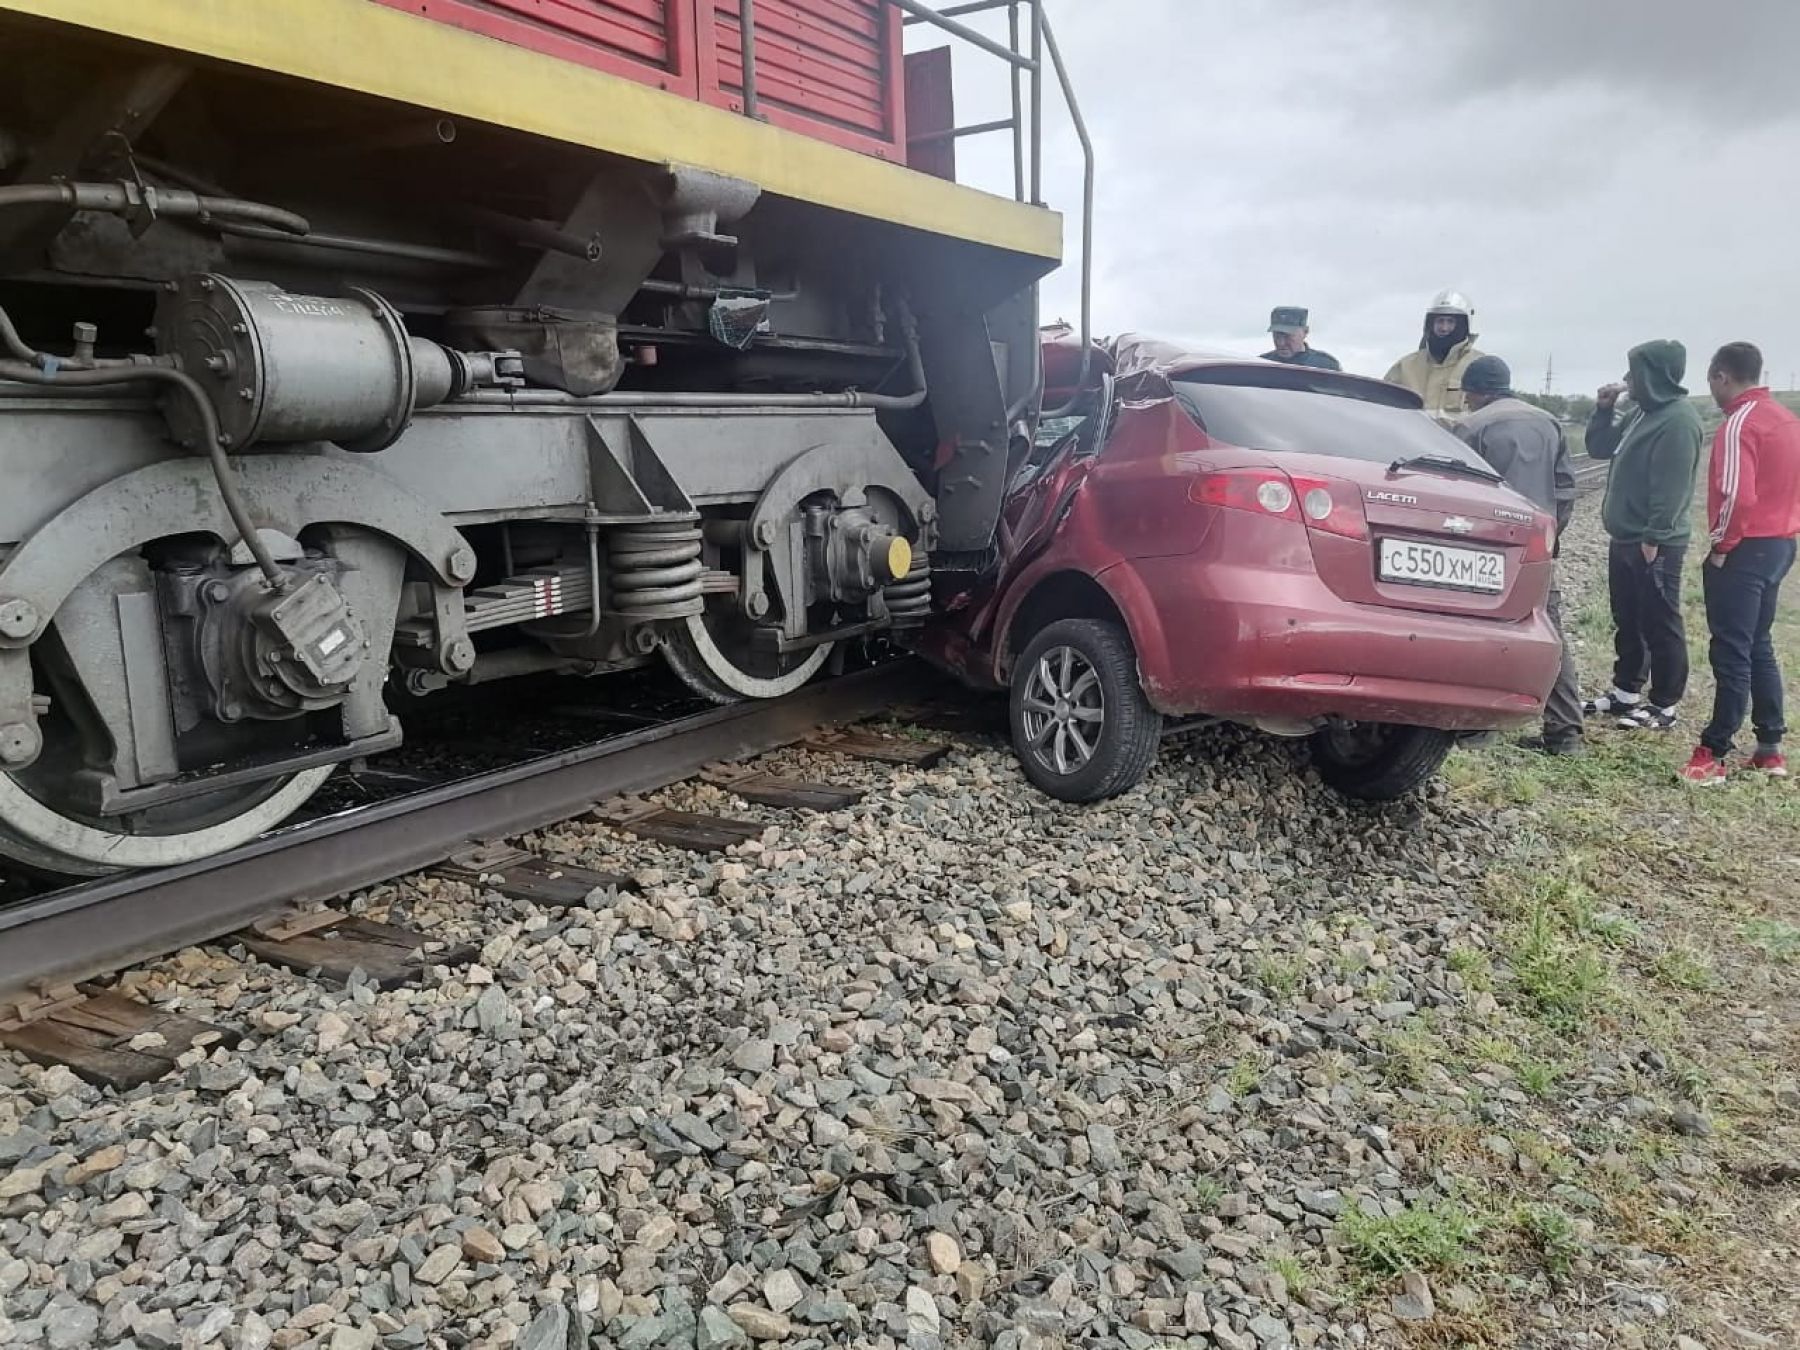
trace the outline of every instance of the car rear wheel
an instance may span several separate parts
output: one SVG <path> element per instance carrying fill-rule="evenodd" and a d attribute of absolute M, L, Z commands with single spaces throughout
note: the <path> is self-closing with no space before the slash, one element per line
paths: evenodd
<path fill-rule="evenodd" d="M 1138 681 L 1135 655 L 1127 635 L 1116 625 L 1098 620 L 1072 619 L 1052 623 L 1035 637 L 1015 666 L 1012 679 L 1010 720 L 1015 749 L 1027 778 L 1044 792 L 1067 802 L 1093 802 L 1120 794 L 1140 782 L 1155 759 L 1162 719 L 1146 700 Z"/>
<path fill-rule="evenodd" d="M 1391 801 L 1420 789 L 1436 775 L 1456 741 L 1453 733 L 1429 728 L 1378 723 L 1336 722 L 1315 733 L 1312 742 L 1313 763 L 1324 782 L 1338 793 L 1351 798 L 1372 801 Z"/>

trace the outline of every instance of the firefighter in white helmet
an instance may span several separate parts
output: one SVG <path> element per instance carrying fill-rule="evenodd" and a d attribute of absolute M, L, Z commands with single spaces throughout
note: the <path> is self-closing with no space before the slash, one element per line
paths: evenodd
<path fill-rule="evenodd" d="M 1456 290 L 1445 290 L 1436 296 L 1425 314 L 1422 336 L 1417 349 L 1398 360 L 1386 374 L 1386 381 L 1410 388 L 1422 398 L 1427 412 L 1441 421 L 1453 421 L 1467 412 L 1461 385 L 1464 369 L 1481 354 L 1475 347 L 1471 326 L 1474 310 L 1468 298 Z"/>

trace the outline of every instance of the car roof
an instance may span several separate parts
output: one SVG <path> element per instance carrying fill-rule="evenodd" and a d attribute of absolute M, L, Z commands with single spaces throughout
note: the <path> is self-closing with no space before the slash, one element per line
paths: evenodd
<path fill-rule="evenodd" d="M 1368 376 L 1198 349 L 1134 332 L 1092 343 L 1084 388 L 1097 388 L 1103 375 L 1110 375 L 1129 390 L 1129 398 L 1160 391 L 1167 396 L 1176 382 L 1220 384 L 1337 394 L 1402 408 L 1422 408 L 1422 401 L 1413 391 Z M 1071 392 L 1081 363 L 1080 338 L 1064 325 L 1043 330 L 1042 339 L 1047 390 Z"/>

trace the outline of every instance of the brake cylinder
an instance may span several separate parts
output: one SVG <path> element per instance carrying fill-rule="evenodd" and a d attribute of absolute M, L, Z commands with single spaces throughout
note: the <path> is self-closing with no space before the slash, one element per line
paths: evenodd
<path fill-rule="evenodd" d="M 518 359 L 513 353 L 461 353 L 407 334 L 400 313 L 377 293 L 355 287 L 341 297 L 297 296 L 274 284 L 206 274 L 190 276 L 161 304 L 157 319 L 158 350 L 199 381 L 217 412 L 226 445 L 235 453 L 262 446 L 328 441 L 357 453 L 383 450 L 401 437 L 415 409 L 436 404 L 481 384 L 516 383 Z M 167 408 L 176 437 L 192 444 L 200 434 L 196 419 L 180 400 Z"/>

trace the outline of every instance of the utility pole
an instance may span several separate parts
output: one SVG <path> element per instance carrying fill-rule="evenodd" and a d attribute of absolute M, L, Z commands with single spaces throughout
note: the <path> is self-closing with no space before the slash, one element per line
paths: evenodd
<path fill-rule="evenodd" d="M 1551 396 L 1554 391 L 1554 358 L 1552 353 L 1548 359 L 1541 393 L 1545 397 Z"/>

